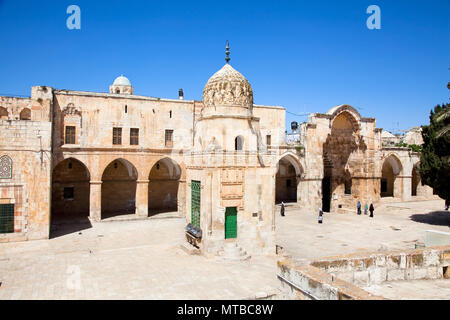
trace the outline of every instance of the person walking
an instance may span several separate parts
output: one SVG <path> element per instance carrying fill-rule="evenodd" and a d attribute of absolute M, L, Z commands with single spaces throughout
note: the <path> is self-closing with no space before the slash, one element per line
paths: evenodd
<path fill-rule="evenodd" d="M 321 224 L 322 224 L 323 218 L 323 211 L 320 207 L 319 209 L 318 223 Z"/>
<path fill-rule="evenodd" d="M 369 204 L 365 203 L 364 210 L 364 215 L 367 215 L 368 213 L 368 205 Z"/>
<path fill-rule="evenodd" d="M 285 205 L 283 201 L 281 204 L 281 216 L 285 216 Z"/>
<path fill-rule="evenodd" d="M 357 214 L 360 215 L 361 213 L 361 204 L 359 200 L 358 199 L 357 206 Z"/>
<path fill-rule="evenodd" d="M 374 207 L 372 203 L 371 202 L 369 210 L 370 212 L 370 217 L 374 218 L 373 217 Z"/>

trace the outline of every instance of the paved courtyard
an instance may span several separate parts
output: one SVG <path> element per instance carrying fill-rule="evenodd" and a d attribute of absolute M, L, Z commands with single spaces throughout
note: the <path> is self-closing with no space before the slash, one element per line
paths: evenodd
<path fill-rule="evenodd" d="M 276 276 L 276 257 L 252 257 L 250 261 L 238 262 L 225 262 L 218 259 L 209 259 L 202 256 L 189 255 L 177 247 L 183 242 L 185 219 L 173 218 L 158 219 L 154 218 L 140 221 L 119 221 L 98 223 L 92 228 L 83 229 L 81 225 L 76 232 L 48 240 L 0 244 L 0 299 L 246 299 L 269 294 L 279 286 Z"/>
<path fill-rule="evenodd" d="M 279 285 L 276 275 L 276 256 L 264 257 L 253 256 L 250 260 L 239 262 L 223 261 L 217 258 L 189 255 L 180 249 L 179 245 L 183 242 L 185 220 L 172 213 L 143 220 L 101 222 L 92 226 L 87 222 L 83 224 L 59 226 L 53 233 L 58 236 L 48 240 L 0 244 L 0 299 L 242 299 L 266 296 L 275 292 Z M 330 255 L 382 249 L 412 249 L 418 242 L 424 243 L 424 230 L 450 231 L 450 213 L 442 211 L 444 201 L 426 201 L 385 204 L 376 209 L 374 218 L 352 214 L 325 214 L 323 225 L 317 224 L 317 214 L 288 206 L 285 217 L 277 216 L 277 243 L 283 247 L 286 253 L 298 259 L 314 259 Z M 385 292 L 388 298 L 411 298 L 408 292 L 420 289 L 424 298 L 446 298 L 450 283 L 447 279 L 435 282 L 399 283 L 386 283 L 379 287 L 369 288 L 375 293 Z"/>
<path fill-rule="evenodd" d="M 331 213 L 324 213 L 323 224 L 317 222 L 318 212 L 308 212 L 298 209 L 287 210 L 285 218 L 277 214 L 277 243 L 283 247 L 286 252 L 294 258 L 312 260 L 322 257 L 343 254 L 347 254 L 360 251 L 374 251 L 387 249 L 391 250 L 402 249 L 414 249 L 416 243 L 424 245 L 425 239 L 425 230 L 433 230 L 450 232 L 450 211 L 443 211 L 444 205 L 444 200 L 432 200 L 412 202 L 388 203 L 375 208 L 374 217 L 371 218 L 363 213 L 359 215 L 350 213 L 341 214 Z"/>

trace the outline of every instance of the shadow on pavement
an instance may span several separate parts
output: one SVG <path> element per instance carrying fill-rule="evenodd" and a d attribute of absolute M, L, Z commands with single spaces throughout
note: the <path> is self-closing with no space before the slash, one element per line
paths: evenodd
<path fill-rule="evenodd" d="M 92 225 L 88 217 L 83 218 L 79 218 L 75 220 L 69 220 L 71 219 L 63 220 L 62 219 L 55 221 L 53 221 L 51 225 L 50 235 L 50 239 L 56 238 L 58 237 L 88 229 L 92 227 Z"/>
<path fill-rule="evenodd" d="M 450 227 L 450 211 L 435 211 L 425 214 L 414 214 L 410 216 L 411 220 L 416 222 L 429 224 L 432 225 L 446 226 Z"/>

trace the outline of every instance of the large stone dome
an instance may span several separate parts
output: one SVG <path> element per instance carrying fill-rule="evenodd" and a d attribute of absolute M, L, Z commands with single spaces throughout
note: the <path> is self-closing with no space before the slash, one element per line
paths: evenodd
<path fill-rule="evenodd" d="M 227 63 L 209 79 L 204 88 L 203 93 L 203 99 L 204 107 L 217 107 L 224 106 L 243 107 L 251 110 L 253 105 L 253 92 L 250 84 L 244 76 Z"/>

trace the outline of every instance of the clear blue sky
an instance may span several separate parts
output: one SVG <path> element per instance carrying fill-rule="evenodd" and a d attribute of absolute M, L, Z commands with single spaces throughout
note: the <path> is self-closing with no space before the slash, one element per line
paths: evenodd
<path fill-rule="evenodd" d="M 335 1 L 186 1 L 80 1 L 36 1 L 0 0 L 0 71 L 0 94 L 30 95 L 31 85 L 48 85 L 60 89 L 106 92 L 116 76 L 123 74 L 131 80 L 136 94 L 166 98 L 177 98 L 178 89 L 183 87 L 186 99 L 201 99 L 203 87 L 210 76 L 223 65 L 226 39 L 231 41 L 231 65 L 247 77 L 253 87 L 255 104 L 280 105 L 292 113 L 325 112 L 336 105 L 347 104 L 357 107 L 363 116 L 377 118 L 377 127 L 388 129 L 404 129 L 427 123 L 430 109 L 438 103 L 448 102 L 450 90 L 445 87 L 450 79 L 450 0 L 410 1 L 403 0 L 377 1 L 373 0 Z M 81 30 L 70 30 L 66 28 L 67 6 L 75 4 L 81 8 Z M 372 3 L 381 8 L 381 30 L 370 30 L 365 26 L 368 15 L 365 10 Z M 293 120 L 301 122 L 307 119 L 287 114 L 287 125 Z"/>

